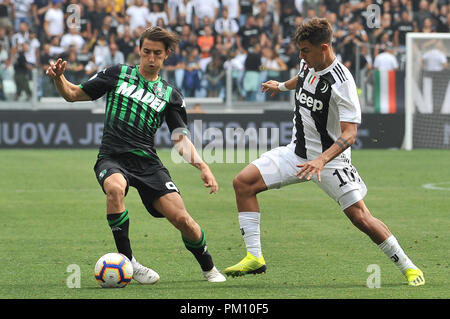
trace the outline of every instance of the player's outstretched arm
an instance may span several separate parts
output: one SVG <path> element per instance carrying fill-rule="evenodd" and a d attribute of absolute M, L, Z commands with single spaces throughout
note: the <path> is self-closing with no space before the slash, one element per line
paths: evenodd
<path fill-rule="evenodd" d="M 72 83 L 65 78 L 64 73 L 67 63 L 60 58 L 55 62 L 50 62 L 50 64 L 46 71 L 46 75 L 52 78 L 58 91 L 63 98 L 67 101 L 71 102 L 82 101 L 88 101 L 92 100 L 80 87 Z"/>
<path fill-rule="evenodd" d="M 174 142 L 174 147 L 183 158 L 192 165 L 201 171 L 201 178 L 203 181 L 205 187 L 210 188 L 210 194 L 217 193 L 219 187 L 217 182 L 214 176 L 209 167 L 202 159 L 196 150 L 194 146 L 188 137 L 184 134 L 180 134 Z"/>
<path fill-rule="evenodd" d="M 269 93 L 271 97 L 276 95 L 281 91 L 287 91 L 296 89 L 298 77 L 296 76 L 287 81 L 283 83 L 284 82 L 279 82 L 274 80 L 270 80 L 266 82 L 262 83 L 261 90 L 262 93 Z"/>

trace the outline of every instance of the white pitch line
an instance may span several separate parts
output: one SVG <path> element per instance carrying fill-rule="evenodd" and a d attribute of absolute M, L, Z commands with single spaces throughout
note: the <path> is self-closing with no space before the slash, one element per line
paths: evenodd
<path fill-rule="evenodd" d="M 450 191 L 450 182 L 438 182 L 440 183 L 435 183 L 423 184 L 422 187 L 427 189 L 438 190 Z M 436 185 L 448 185 L 448 187 L 444 187 L 438 186 Z"/>
<path fill-rule="evenodd" d="M 65 189 L 64 188 L 58 189 L 44 189 L 41 188 L 37 189 L 3 189 L 5 190 L 0 189 L 1 193 L 32 193 L 49 192 L 53 193 L 60 192 L 92 192 L 98 190 L 98 188 L 92 189 L 85 189 L 87 188 L 81 189 L 69 189 L 71 188 Z"/>

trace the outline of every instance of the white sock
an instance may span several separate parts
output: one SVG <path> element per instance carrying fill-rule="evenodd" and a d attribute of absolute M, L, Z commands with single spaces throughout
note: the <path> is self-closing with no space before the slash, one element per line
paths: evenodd
<path fill-rule="evenodd" d="M 393 235 L 389 236 L 384 242 L 377 246 L 394 262 L 394 263 L 403 274 L 409 268 L 413 269 L 417 269 L 417 268 L 408 257 L 404 252 L 397 240 Z"/>
<path fill-rule="evenodd" d="M 260 213 L 256 212 L 239 212 L 239 217 L 238 215 L 240 227 L 246 247 L 247 251 L 253 255 L 258 258 L 262 256 L 260 237 Z"/>

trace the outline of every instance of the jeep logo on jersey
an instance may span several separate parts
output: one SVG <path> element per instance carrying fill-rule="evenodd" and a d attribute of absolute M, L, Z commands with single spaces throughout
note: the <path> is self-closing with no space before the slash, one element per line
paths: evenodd
<path fill-rule="evenodd" d="M 137 86 L 135 85 L 131 85 L 127 82 L 123 82 L 116 90 L 116 94 L 121 94 L 128 98 L 135 99 L 148 105 L 153 109 L 159 112 L 163 109 L 167 102 L 155 96 L 152 92 L 146 91 L 142 88 L 136 90 Z"/>
<path fill-rule="evenodd" d="M 300 104 L 300 106 L 310 109 L 312 112 L 321 111 L 323 108 L 323 103 L 322 101 L 311 96 L 303 92 L 303 88 L 299 88 L 299 91 L 295 94 L 296 99 Z"/>

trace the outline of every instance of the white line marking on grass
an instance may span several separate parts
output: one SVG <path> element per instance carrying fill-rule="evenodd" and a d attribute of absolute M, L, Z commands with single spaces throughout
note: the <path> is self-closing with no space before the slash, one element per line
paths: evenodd
<path fill-rule="evenodd" d="M 32 193 L 49 192 L 53 193 L 60 192 L 90 192 L 98 190 L 98 188 L 92 189 L 68 189 L 70 188 L 64 189 L 65 188 L 59 189 L 45 189 L 40 188 L 36 189 L 0 189 L 0 192 L 5 193 Z"/>
<path fill-rule="evenodd" d="M 422 185 L 423 188 L 435 190 L 439 190 L 450 191 L 450 182 L 440 182 L 438 183 L 434 183 L 426 184 Z M 437 186 L 439 185 L 449 185 L 445 187 L 441 186 Z"/>

